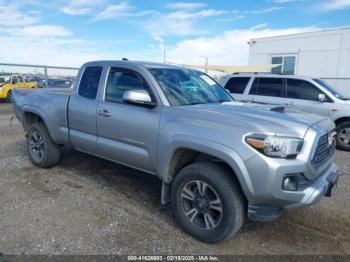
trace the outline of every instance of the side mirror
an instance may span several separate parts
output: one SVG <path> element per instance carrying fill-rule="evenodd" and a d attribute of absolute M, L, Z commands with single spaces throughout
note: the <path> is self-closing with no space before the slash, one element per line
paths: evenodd
<path fill-rule="evenodd" d="M 325 102 L 326 100 L 326 98 L 325 94 L 319 94 L 318 96 L 318 100 L 321 102 Z"/>
<path fill-rule="evenodd" d="M 157 104 L 154 102 L 153 102 L 149 94 L 146 90 L 127 90 L 129 91 L 125 91 L 123 95 L 123 101 L 127 103 L 142 105 L 152 107 L 153 107 Z"/>

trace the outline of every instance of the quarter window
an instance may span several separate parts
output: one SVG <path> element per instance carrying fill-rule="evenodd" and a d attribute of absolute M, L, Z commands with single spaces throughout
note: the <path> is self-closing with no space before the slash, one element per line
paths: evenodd
<path fill-rule="evenodd" d="M 82 76 L 79 87 L 78 92 L 79 95 L 86 98 L 91 99 L 95 99 L 97 95 L 98 88 L 101 76 L 102 71 L 102 67 L 96 66 L 92 66 L 90 67 L 86 67 Z"/>
<path fill-rule="evenodd" d="M 310 83 L 306 81 L 295 79 L 287 79 L 287 96 L 288 98 L 297 99 L 310 100 L 314 101 L 318 101 L 319 94 L 323 92 L 319 90 L 319 89 Z"/>
<path fill-rule="evenodd" d="M 232 77 L 227 83 L 224 87 L 230 91 L 230 93 L 243 94 L 246 87 L 250 79 L 249 77 Z"/>
<path fill-rule="evenodd" d="M 132 90 L 148 90 L 145 80 L 137 73 L 131 70 L 127 69 L 115 68 L 111 68 L 109 72 L 107 81 L 105 97 L 105 101 L 116 102 L 123 102 L 123 95 L 125 91 Z"/>
<path fill-rule="evenodd" d="M 269 96 L 276 97 L 284 97 L 284 93 L 283 80 L 278 78 L 255 78 L 254 82 L 250 91 L 250 94 L 255 95 Z"/>

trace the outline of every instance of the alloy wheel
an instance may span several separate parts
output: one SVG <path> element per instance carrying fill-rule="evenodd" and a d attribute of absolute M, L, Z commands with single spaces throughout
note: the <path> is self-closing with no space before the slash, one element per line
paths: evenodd
<path fill-rule="evenodd" d="M 338 134 L 338 139 L 341 145 L 345 146 L 349 146 L 350 144 L 350 128 L 344 128 L 340 130 Z"/>
<path fill-rule="evenodd" d="M 29 147 L 30 145 L 30 150 L 34 159 L 37 161 L 41 161 L 43 159 L 45 152 L 44 142 L 42 137 L 39 132 L 36 132 L 36 131 L 32 133 L 30 138 L 30 142 Z"/>
<path fill-rule="evenodd" d="M 223 211 L 222 202 L 219 196 L 215 190 L 209 185 L 206 182 L 198 180 L 193 180 L 185 184 L 181 191 L 181 201 L 183 210 L 186 217 L 193 225 L 200 229 L 205 230 L 212 230 L 218 226 L 222 218 Z"/>

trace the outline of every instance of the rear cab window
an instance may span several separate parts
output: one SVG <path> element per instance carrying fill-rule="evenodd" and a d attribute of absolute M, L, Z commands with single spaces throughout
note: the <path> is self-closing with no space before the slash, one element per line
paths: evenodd
<path fill-rule="evenodd" d="M 226 89 L 230 91 L 230 93 L 241 94 L 243 94 L 250 80 L 250 77 L 231 77 L 227 83 L 226 82 L 225 89 Z"/>
<path fill-rule="evenodd" d="M 78 95 L 86 98 L 94 100 L 96 98 L 98 90 L 100 80 L 103 67 L 99 66 L 89 66 L 87 67 L 86 67 L 81 78 L 81 79 L 78 90 Z"/>
<path fill-rule="evenodd" d="M 285 97 L 285 89 L 284 80 L 281 78 L 272 78 L 262 77 L 259 77 L 255 78 L 249 93 L 251 95 L 271 96 L 272 97 Z"/>

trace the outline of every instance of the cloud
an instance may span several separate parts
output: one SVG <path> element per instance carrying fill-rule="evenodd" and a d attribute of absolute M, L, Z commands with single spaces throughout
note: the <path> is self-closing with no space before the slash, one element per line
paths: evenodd
<path fill-rule="evenodd" d="M 62 26 L 49 24 L 43 24 L 40 17 L 41 11 L 28 8 L 28 1 L 24 4 L 13 2 L 5 4 L 0 0 L 0 33 L 1 37 L 0 46 L 0 56 L 3 61 L 22 63 L 34 63 L 57 64 L 64 61 L 67 65 L 84 60 L 84 55 L 80 56 L 78 51 L 89 53 L 88 48 L 90 44 L 83 40 L 75 38 L 73 32 Z M 74 57 L 75 60 L 69 60 Z M 8 50 L 16 50 L 13 52 Z M 90 58 L 94 57 L 89 55 Z"/>
<path fill-rule="evenodd" d="M 121 15 L 132 8 L 130 6 L 127 2 L 120 2 L 122 3 L 107 6 L 104 10 L 96 15 L 95 20 L 104 20 L 116 17 Z"/>
<path fill-rule="evenodd" d="M 210 37 L 202 37 L 181 41 L 174 46 L 167 47 L 167 61 L 177 63 L 185 63 L 204 64 L 205 58 L 207 56 L 209 60 L 209 64 L 244 65 L 248 63 L 249 46 L 247 43 L 250 39 L 264 37 L 297 33 L 306 32 L 317 30 L 317 28 L 313 26 L 302 28 L 274 29 L 268 28 L 266 24 L 261 24 L 248 29 L 240 29 L 228 31 L 216 36 Z"/>
<path fill-rule="evenodd" d="M 68 6 L 61 8 L 61 11 L 66 14 L 71 15 L 84 15 L 90 13 L 91 9 L 86 7 L 82 8 L 82 7 L 80 8 Z"/>
<path fill-rule="evenodd" d="M 71 0 L 67 5 L 62 7 L 60 10 L 64 13 L 66 14 L 75 16 L 76 15 L 85 15 L 93 12 L 94 8 L 95 7 L 104 3 L 104 0 L 96 0 L 92 1 L 88 0 Z"/>
<path fill-rule="evenodd" d="M 293 2 L 306 1 L 304 0 L 273 0 L 273 2 L 278 3 L 286 3 Z"/>
<path fill-rule="evenodd" d="M 284 7 L 278 7 L 274 6 L 272 7 L 261 9 L 253 10 L 245 11 L 245 13 L 254 14 L 258 14 L 269 13 L 284 9 Z"/>
<path fill-rule="evenodd" d="M 61 26 L 49 25 L 39 24 L 41 25 L 25 26 L 26 27 L 13 28 L 7 29 L 7 32 L 11 35 L 25 37 L 50 37 L 65 36 L 69 36 L 73 35 L 73 33 L 65 28 Z"/>
<path fill-rule="evenodd" d="M 133 7 L 126 2 L 120 2 L 122 3 L 107 6 L 104 10 L 97 14 L 94 19 L 95 21 L 113 19 L 111 18 L 134 17 L 139 17 L 149 15 L 154 13 L 155 12 L 151 10 L 147 10 L 138 12 L 131 12 L 131 11 Z"/>
<path fill-rule="evenodd" d="M 223 18 L 219 19 L 219 21 L 226 22 L 231 22 L 236 21 L 242 19 L 246 17 L 245 15 L 237 15 L 233 17 Z"/>
<path fill-rule="evenodd" d="M 145 28 L 151 35 L 156 36 L 183 36 L 196 35 L 205 33 L 204 31 L 196 28 L 195 25 L 198 20 L 204 18 L 218 16 L 226 13 L 229 11 L 209 9 L 205 9 L 198 11 L 177 11 L 168 13 L 160 16 L 155 19 L 151 19 L 146 23 Z"/>
<path fill-rule="evenodd" d="M 176 3 L 170 3 L 166 5 L 166 7 L 174 9 L 188 9 L 188 10 L 201 8 L 206 6 L 206 4 L 202 3 L 196 3 L 182 2 L 178 2 Z"/>
<path fill-rule="evenodd" d="M 28 12 L 21 12 L 18 7 L 0 2 L 0 25 L 1 27 L 8 26 L 18 26 L 29 25 L 37 23 L 40 19 L 35 15 L 37 14 L 32 14 Z"/>
<path fill-rule="evenodd" d="M 341 10 L 345 9 L 350 8 L 350 0 L 329 0 L 321 3 L 317 6 L 318 8 L 319 9 L 325 11 L 332 11 Z"/>

